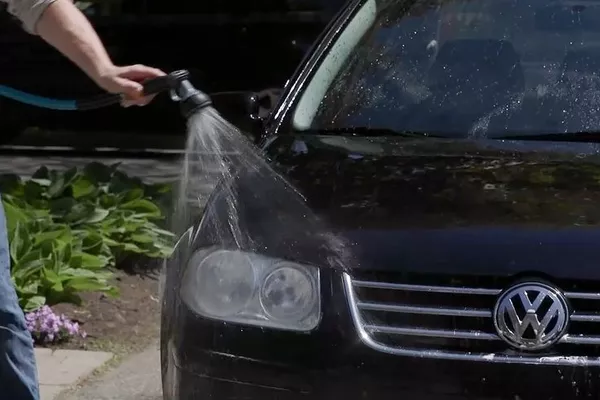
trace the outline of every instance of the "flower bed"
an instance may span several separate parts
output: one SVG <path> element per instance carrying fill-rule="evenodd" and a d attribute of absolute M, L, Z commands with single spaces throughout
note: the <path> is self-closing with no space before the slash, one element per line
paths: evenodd
<path fill-rule="evenodd" d="M 27 328 L 31 334 L 35 342 L 39 344 L 54 344 L 63 342 L 75 337 L 85 338 L 87 334 L 80 327 L 78 323 L 71 320 L 63 314 L 59 315 L 54 313 L 49 306 L 45 305 L 40 308 L 32 312 L 27 313 L 25 316 Z"/>
<path fill-rule="evenodd" d="M 167 258 L 172 251 L 173 235 L 163 228 L 165 211 L 169 207 L 171 186 L 166 184 L 149 185 L 118 171 L 118 164 L 108 166 L 100 163 L 91 163 L 81 170 L 74 168 L 61 172 L 42 167 L 29 179 L 24 180 L 15 175 L 0 176 L 0 189 L 6 217 L 10 248 L 11 274 L 22 308 L 27 315 L 29 327 L 37 343 L 53 343 L 75 336 L 81 336 L 78 326 L 64 317 L 54 315 L 49 307 L 63 303 L 82 304 L 81 294 L 87 292 L 100 292 L 112 297 L 119 296 L 119 290 L 114 284 L 114 268 L 123 268 L 133 263 L 144 264 L 149 260 Z"/>

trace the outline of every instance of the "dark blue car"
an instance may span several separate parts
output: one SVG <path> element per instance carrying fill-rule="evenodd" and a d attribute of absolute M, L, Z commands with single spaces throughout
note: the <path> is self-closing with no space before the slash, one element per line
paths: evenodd
<path fill-rule="evenodd" d="M 197 193 L 206 175 L 191 175 L 182 191 L 178 230 L 181 238 L 174 257 L 166 262 L 163 298 L 162 337 L 164 400 L 210 399 L 257 399 L 564 400 L 600 397 L 600 6 L 595 1 L 487 0 L 424 1 L 354 0 L 340 14 L 289 81 L 277 106 L 257 122 L 255 107 L 248 137 L 264 154 L 264 161 L 241 144 L 237 147 L 245 157 L 229 156 L 212 193 Z"/>

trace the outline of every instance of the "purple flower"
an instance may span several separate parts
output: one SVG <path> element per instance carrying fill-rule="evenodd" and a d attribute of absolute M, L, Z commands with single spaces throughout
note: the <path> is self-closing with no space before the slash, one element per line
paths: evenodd
<path fill-rule="evenodd" d="M 25 314 L 26 326 L 32 337 L 35 343 L 42 344 L 49 344 L 66 340 L 78 336 L 84 338 L 88 335 L 80 328 L 78 323 L 72 321 L 64 315 L 56 315 L 49 306 L 45 305 L 35 311 Z"/>

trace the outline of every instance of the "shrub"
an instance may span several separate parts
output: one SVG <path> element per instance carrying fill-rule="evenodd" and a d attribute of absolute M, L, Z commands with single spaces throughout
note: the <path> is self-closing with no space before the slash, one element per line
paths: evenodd
<path fill-rule="evenodd" d="M 51 217 L 28 210 L 19 208 L 13 203 L 14 199 L 7 198 L 3 200 L 9 228 L 9 250 L 11 261 L 11 275 L 23 310 L 27 312 L 38 308 L 45 304 L 54 304 L 65 302 L 80 303 L 79 293 L 85 291 L 103 291 L 110 295 L 117 295 L 116 289 L 107 283 L 113 274 L 104 267 L 111 265 L 113 258 L 108 247 L 104 244 L 101 236 L 90 230 L 73 230 L 67 224 L 54 223 Z"/>
<path fill-rule="evenodd" d="M 172 253 L 173 235 L 160 227 L 165 210 L 169 205 L 170 185 L 146 185 L 139 179 L 129 177 L 117 170 L 118 164 L 108 166 L 98 163 L 90 163 L 81 171 L 75 168 L 63 172 L 51 171 L 42 166 L 29 180 L 23 180 L 15 175 L 5 175 L 0 178 L 0 188 L 6 216 L 12 266 L 12 278 L 15 284 L 21 305 L 25 311 L 35 310 L 45 304 L 51 305 L 63 302 L 80 303 L 79 293 L 86 291 L 101 291 L 111 295 L 117 295 L 116 289 L 108 284 L 112 275 L 106 267 L 112 267 L 132 258 L 166 258 Z"/>
<path fill-rule="evenodd" d="M 109 166 L 98 163 L 90 163 L 80 172 L 75 167 L 63 172 L 51 171 L 44 167 L 35 172 L 32 179 L 24 181 L 15 175 L 5 175 L 0 178 L 0 188 L 6 199 L 10 199 L 16 206 L 38 216 L 50 216 L 54 223 L 64 224 L 76 230 L 91 230 L 101 235 L 104 244 L 109 246 L 117 264 L 123 258 L 133 255 L 154 258 L 164 258 L 169 256 L 172 250 L 173 235 L 160 227 L 159 223 L 164 220 L 164 210 L 169 207 L 171 185 L 165 184 L 148 185 L 117 170 L 118 164 Z"/>

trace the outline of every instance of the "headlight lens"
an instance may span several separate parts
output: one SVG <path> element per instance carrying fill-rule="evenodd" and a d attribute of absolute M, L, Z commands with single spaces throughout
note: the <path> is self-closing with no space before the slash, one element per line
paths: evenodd
<path fill-rule="evenodd" d="M 237 313 L 244 308 L 251 299 L 255 285 L 255 276 L 253 267 L 248 256 L 239 252 L 217 251 L 204 258 L 198 266 L 197 273 L 193 275 L 194 285 L 203 296 L 198 297 L 199 305 L 204 309 L 209 310 L 212 315 L 219 317 L 226 317 Z"/>
<path fill-rule="evenodd" d="M 184 302 L 193 310 L 202 316 L 227 321 L 269 327 L 301 331 L 310 331 L 318 325 L 320 318 L 319 270 L 317 268 L 280 260 L 276 260 L 255 254 L 228 250 L 218 250 L 210 252 L 202 251 L 195 253 L 187 267 L 182 280 L 181 295 Z"/>
<path fill-rule="evenodd" d="M 260 299 L 262 307 L 268 316 L 274 319 L 283 320 L 295 320 L 303 317 L 309 314 L 313 307 L 316 300 L 317 289 L 313 280 L 307 271 L 295 265 L 285 263 L 285 265 L 279 266 L 267 275 L 262 284 L 260 294 Z"/>

